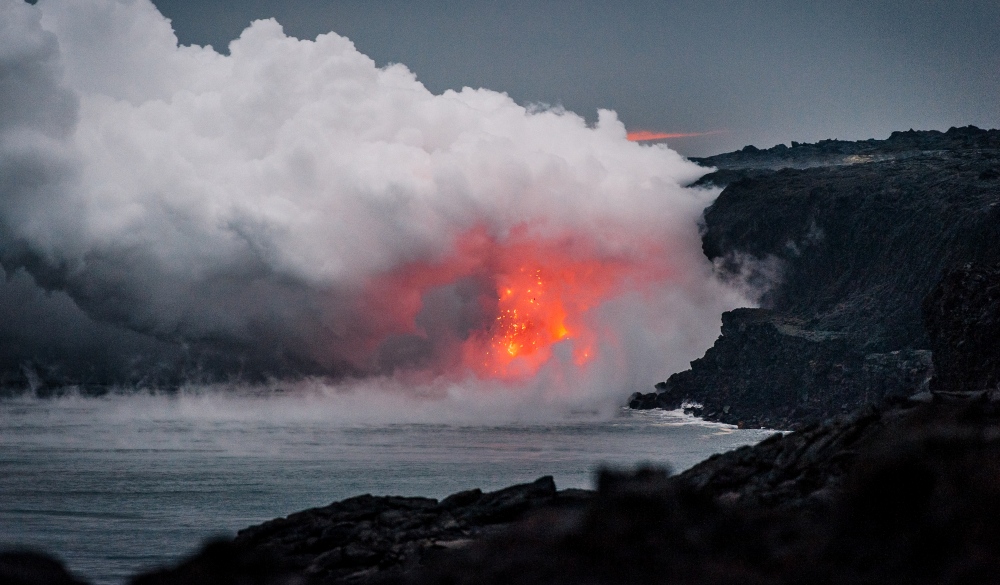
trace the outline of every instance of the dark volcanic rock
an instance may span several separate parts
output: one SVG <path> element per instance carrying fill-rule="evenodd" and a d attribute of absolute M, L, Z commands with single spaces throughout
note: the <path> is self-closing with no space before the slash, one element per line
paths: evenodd
<path fill-rule="evenodd" d="M 173 583 L 246 583 L 275 584 L 294 583 L 327 584 L 376 582 L 421 566 L 430 559 L 444 555 L 502 527 L 541 507 L 564 510 L 582 506 L 590 497 L 590 492 L 579 490 L 557 491 L 551 475 L 532 482 L 483 494 L 479 489 L 454 494 L 439 502 L 432 498 L 358 496 L 322 507 L 307 510 L 242 530 L 231 543 L 214 543 L 178 567 L 163 570 L 136 578 L 133 585 L 165 585 Z M 246 575 L 256 575 L 258 580 L 247 580 Z M 234 580 L 221 580 L 228 575 Z"/>
<path fill-rule="evenodd" d="M 804 420 L 821 420 L 893 397 L 900 398 L 910 395 L 925 385 L 930 374 L 930 351 L 908 350 L 884 353 L 863 353 L 859 345 L 843 333 L 809 329 L 798 319 L 761 309 L 739 309 L 723 314 L 722 335 L 703 357 L 692 362 L 691 369 L 672 376 L 653 393 L 633 396 L 629 403 L 634 408 L 687 408 L 700 416 L 741 426 L 794 429 Z"/>
<path fill-rule="evenodd" d="M 869 410 L 719 456 L 673 478 L 649 469 L 626 475 L 602 474 L 596 498 L 571 514 L 543 511 L 463 551 L 433 564 L 428 571 L 393 582 L 424 585 L 444 583 L 464 585 L 680 583 L 697 584 L 897 583 L 932 584 L 992 582 L 1000 566 L 995 544 L 1000 535 L 1000 428 L 1000 415 L 996 404 L 983 401 L 963 404 L 901 405 Z"/>
<path fill-rule="evenodd" d="M 847 333 L 872 351 L 930 348 L 922 325 L 921 304 L 945 268 L 1000 261 L 1000 212 L 1000 184 L 978 178 L 987 169 L 1000 168 L 1000 151 L 970 151 L 917 156 L 901 161 L 799 170 L 783 170 L 765 177 L 732 183 L 706 211 L 703 248 L 707 257 L 716 262 L 723 274 L 735 278 L 766 260 L 781 268 L 777 280 L 761 300 L 762 306 L 805 321 L 809 328 Z"/>
<path fill-rule="evenodd" d="M 923 327 L 921 304 L 943 271 L 970 262 L 992 264 L 1000 260 L 1000 181 L 989 178 L 1000 169 L 1000 131 L 968 127 L 947 132 L 895 132 L 889 140 L 848 143 L 836 141 L 767 150 L 749 149 L 704 160 L 724 168 L 703 180 L 729 184 L 704 215 L 703 250 L 723 278 L 761 293 L 761 311 L 740 310 L 725 314 L 723 336 L 689 371 L 679 373 L 657 386 L 659 392 L 631 397 L 630 405 L 637 408 L 675 408 L 687 401 L 704 405 L 699 414 L 710 420 L 789 428 L 902 393 L 919 391 L 931 372 L 927 351 L 932 347 Z M 779 159 L 809 168 L 782 168 Z M 838 156 L 853 157 L 846 165 Z"/>
<path fill-rule="evenodd" d="M 940 282 L 925 300 L 923 307 L 926 324 L 932 343 L 935 374 L 931 382 L 931 390 L 942 392 L 1000 390 L 1000 264 L 988 268 L 970 266 L 947 271 Z"/>
<path fill-rule="evenodd" d="M 41 553 L 25 551 L 7 551 L 0 553 L 0 584 L 7 585 L 83 585 L 85 583 L 74 578 L 59 561 Z"/>
<path fill-rule="evenodd" d="M 130 585 L 303 585 L 307 582 L 305 577 L 286 564 L 271 555 L 239 548 L 227 541 L 219 541 L 206 544 L 198 554 L 174 567 L 159 570 L 137 576 L 130 581 Z"/>
<path fill-rule="evenodd" d="M 793 142 L 791 147 L 781 144 L 769 149 L 759 149 L 753 146 L 748 146 L 741 150 L 692 160 L 704 166 L 715 167 L 723 171 L 753 170 L 845 165 L 905 158 L 927 152 L 941 152 L 961 150 L 1000 150 L 1000 130 L 982 130 L 973 126 L 960 128 L 951 128 L 947 132 L 910 130 L 894 132 L 885 140 L 872 139 L 860 141 L 823 140 L 814 144 Z M 729 178 L 737 175 L 719 174 L 713 183 L 723 187 L 729 183 Z"/>

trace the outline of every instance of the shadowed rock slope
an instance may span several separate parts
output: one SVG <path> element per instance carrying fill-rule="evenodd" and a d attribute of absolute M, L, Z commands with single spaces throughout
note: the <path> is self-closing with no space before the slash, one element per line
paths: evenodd
<path fill-rule="evenodd" d="M 397 582 L 424 584 L 606 584 L 659 583 L 720 584 L 963 583 L 992 582 L 1000 564 L 994 543 L 1000 535 L 1000 485 L 993 479 L 1000 470 L 1000 420 L 995 403 L 901 406 L 872 410 L 717 457 L 673 479 L 649 470 L 629 475 L 603 474 L 595 500 L 571 516 L 543 512 L 430 568 L 426 573 Z"/>
<path fill-rule="evenodd" d="M 761 309 L 743 309 L 724 314 L 722 336 L 704 357 L 692 363 L 691 370 L 675 374 L 649 394 L 632 396 L 630 405 L 637 408 L 676 408 L 686 403 L 698 403 L 705 418 L 738 424 L 791 428 L 902 393 L 916 379 L 927 381 L 931 375 L 930 342 L 922 327 L 921 303 L 943 271 L 970 263 L 994 263 L 1000 258 L 1000 130 L 951 129 L 947 132 L 896 132 L 889 140 L 846 143 L 835 141 L 764 151 L 742 151 L 701 160 L 738 173 L 704 214 L 703 249 L 721 277 L 760 294 Z M 772 170 L 783 161 L 807 167 Z"/>

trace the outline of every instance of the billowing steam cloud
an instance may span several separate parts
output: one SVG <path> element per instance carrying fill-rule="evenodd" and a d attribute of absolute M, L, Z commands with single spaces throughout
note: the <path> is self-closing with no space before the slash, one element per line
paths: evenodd
<path fill-rule="evenodd" d="M 210 47 L 179 46 L 167 20 L 146 0 L 0 0 L 0 260 L 9 277 L 0 294 L 19 303 L 1 335 L 12 343 L 4 364 L 89 362 L 107 370 L 92 375 L 112 381 L 154 379 L 157 371 L 199 370 L 208 377 L 405 374 L 420 378 L 496 378 L 519 383 L 535 375 L 564 388 L 590 380 L 613 393 L 634 382 L 644 388 L 698 355 L 717 333 L 718 313 L 740 301 L 712 280 L 697 235 L 697 218 L 714 193 L 683 188 L 704 172 L 664 146 L 643 146 L 627 141 L 625 128 L 612 111 L 601 111 L 596 126 L 562 109 L 521 107 L 504 94 L 478 88 L 432 95 L 403 64 L 379 68 L 347 39 L 332 33 L 310 40 L 290 39 L 273 19 L 253 22 L 222 56 Z M 514 317 L 501 292 L 511 295 L 559 315 Z M 22 317 L 52 309 L 73 332 Z M 510 361 L 518 351 L 534 358 Z"/>

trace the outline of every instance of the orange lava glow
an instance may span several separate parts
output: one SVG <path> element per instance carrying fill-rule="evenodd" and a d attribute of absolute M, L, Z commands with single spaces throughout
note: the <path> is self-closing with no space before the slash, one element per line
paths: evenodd
<path fill-rule="evenodd" d="M 660 140 L 705 136 L 720 134 L 723 132 L 718 130 L 714 131 L 687 133 L 675 133 L 659 132 L 647 130 L 635 130 L 627 132 L 627 140 L 636 142 Z"/>
<path fill-rule="evenodd" d="M 591 312 L 605 302 L 628 291 L 641 290 L 668 277 L 667 255 L 653 241 L 637 250 L 631 245 L 628 252 L 603 250 L 593 239 L 577 235 L 540 236 L 523 224 L 499 239 L 480 226 L 457 238 L 453 252 L 437 262 L 414 262 L 372 284 L 386 302 L 378 302 L 380 318 L 406 324 L 405 331 L 420 333 L 414 322 L 423 293 L 432 288 L 470 276 L 488 281 L 495 291 L 495 302 L 487 303 L 491 316 L 489 325 L 472 332 L 459 346 L 460 368 L 482 378 L 519 380 L 531 377 L 554 356 L 557 347 L 564 345 L 564 354 L 579 367 L 596 358 L 600 344 L 614 343 L 609 332 L 601 331 Z"/>

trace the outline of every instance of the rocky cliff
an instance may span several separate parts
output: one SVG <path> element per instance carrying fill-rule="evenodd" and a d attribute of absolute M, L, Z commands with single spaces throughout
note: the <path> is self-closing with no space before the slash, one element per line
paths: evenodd
<path fill-rule="evenodd" d="M 931 381 L 931 390 L 938 392 L 958 392 L 969 391 L 995 392 L 1000 390 L 1000 265 L 975 267 L 969 264 L 961 268 L 946 271 L 940 283 L 923 302 L 924 317 L 931 340 L 936 375 Z"/>
<path fill-rule="evenodd" d="M 921 303 L 943 271 L 972 262 L 990 264 L 1000 258 L 1000 131 L 968 128 L 937 132 L 900 132 L 883 141 L 844 142 L 834 141 L 765 150 L 749 149 L 699 160 L 722 168 L 702 181 L 728 184 L 704 216 L 703 248 L 722 278 L 759 293 L 761 309 L 734 311 L 723 316 L 723 334 L 705 356 L 657 387 L 657 392 L 631 397 L 631 406 L 676 408 L 686 403 L 700 403 L 705 418 L 743 424 L 790 428 L 898 393 L 905 384 L 930 378 L 930 342 L 922 326 Z"/>
<path fill-rule="evenodd" d="M 807 421 L 816 421 L 895 397 L 905 397 L 926 384 L 931 365 L 931 351 L 906 349 L 881 353 L 864 351 L 844 332 L 819 330 L 807 327 L 803 320 L 765 309 L 739 309 L 724 314 L 721 336 L 703 357 L 692 362 L 691 369 L 676 374 L 656 387 L 656 392 L 632 397 L 631 404 L 634 408 L 681 407 L 698 416 L 744 426 L 791 429 Z"/>

